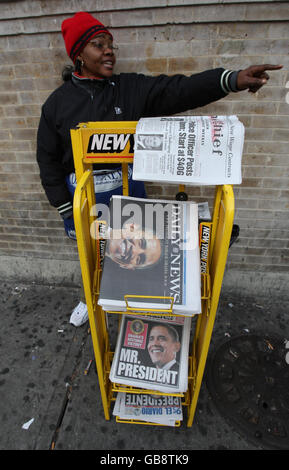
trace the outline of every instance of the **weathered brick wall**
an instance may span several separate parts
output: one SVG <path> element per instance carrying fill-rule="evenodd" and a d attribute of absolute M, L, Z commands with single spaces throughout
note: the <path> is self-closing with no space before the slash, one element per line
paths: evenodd
<path fill-rule="evenodd" d="M 110 27 L 119 46 L 117 71 L 135 71 L 149 74 L 168 73 L 192 73 L 219 66 L 237 70 L 256 63 L 284 64 L 283 71 L 271 73 L 270 83 L 255 96 L 246 92 L 230 95 L 219 102 L 194 111 L 193 114 L 237 114 L 246 127 L 246 136 L 243 159 L 243 184 L 235 187 L 236 205 L 235 223 L 240 224 L 241 232 L 239 240 L 230 250 L 228 264 L 230 270 L 288 273 L 289 262 L 288 253 L 288 136 L 289 86 L 288 64 L 289 14 L 288 1 L 229 1 L 221 3 L 208 0 L 202 2 L 181 0 L 107 0 L 103 1 L 81 0 L 77 2 L 33 0 L 0 2 L 0 49 L 1 57 L 0 80 L 0 242 L 0 277 L 4 277 L 7 266 L 20 259 L 30 260 L 31 272 L 38 262 L 48 277 L 52 260 L 77 262 L 78 258 L 76 244 L 65 236 L 62 223 L 56 210 L 49 206 L 40 183 L 38 167 L 35 161 L 35 140 L 41 105 L 49 94 L 61 83 L 60 75 L 63 65 L 70 62 L 66 54 L 60 30 L 62 20 L 79 10 L 89 11 Z M 148 192 L 151 197 L 171 198 L 175 195 L 177 187 L 148 184 Z M 187 188 L 191 198 L 197 201 L 213 200 L 213 187 Z"/>

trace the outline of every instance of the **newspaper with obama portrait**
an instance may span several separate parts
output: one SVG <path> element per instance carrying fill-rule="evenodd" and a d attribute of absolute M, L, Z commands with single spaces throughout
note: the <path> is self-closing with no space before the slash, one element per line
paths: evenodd
<path fill-rule="evenodd" d="M 188 356 L 190 337 L 191 317 L 163 315 L 143 315 L 123 314 L 121 318 L 121 324 L 109 377 L 112 382 L 125 385 L 167 393 L 184 393 L 188 387 Z"/>
<path fill-rule="evenodd" d="M 201 313 L 201 289 L 200 258 L 198 234 L 198 205 L 193 202 L 188 202 L 134 198 L 126 196 L 112 196 L 109 208 L 105 250 L 98 303 L 107 311 L 126 311 L 128 307 L 134 309 L 141 309 L 147 312 L 161 309 L 173 314 L 192 315 Z"/>

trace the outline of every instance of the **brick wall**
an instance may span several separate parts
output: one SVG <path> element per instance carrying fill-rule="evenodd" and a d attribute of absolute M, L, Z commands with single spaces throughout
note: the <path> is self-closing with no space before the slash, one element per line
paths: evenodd
<path fill-rule="evenodd" d="M 79 265 L 76 244 L 65 236 L 62 223 L 56 210 L 49 206 L 39 180 L 38 166 L 35 161 L 35 143 L 41 105 L 49 94 L 62 82 L 60 78 L 62 67 L 70 62 L 66 54 L 60 30 L 61 21 L 78 10 L 88 10 L 110 27 L 119 46 L 117 71 L 135 71 L 149 74 L 168 73 L 181 73 L 188 74 L 219 66 L 237 70 L 256 63 L 284 64 L 283 71 L 272 73 L 269 84 L 255 96 L 245 92 L 230 95 L 219 102 L 194 111 L 193 114 L 236 114 L 246 127 L 246 137 L 243 159 L 243 184 L 235 187 L 236 207 L 235 223 L 240 224 L 241 232 L 239 240 L 230 250 L 227 268 L 235 272 L 288 273 L 289 262 L 288 225 L 288 139 L 289 89 L 288 58 L 289 14 L 288 1 L 229 1 L 222 3 L 207 0 L 202 2 L 181 0 L 81 0 L 77 2 L 32 0 L 1 2 L 0 37 L 1 69 L 0 81 L 0 277 L 21 271 L 24 277 L 33 276 L 33 266 L 43 266 L 34 271 L 35 279 L 41 270 L 43 280 L 49 279 L 49 267 L 54 260 L 59 264 L 76 261 L 68 267 Z M 171 198 L 176 194 L 177 187 L 147 184 L 150 197 Z M 213 201 L 213 187 L 187 188 L 191 198 L 197 201 Z M 29 269 L 20 260 L 31 263 Z"/>

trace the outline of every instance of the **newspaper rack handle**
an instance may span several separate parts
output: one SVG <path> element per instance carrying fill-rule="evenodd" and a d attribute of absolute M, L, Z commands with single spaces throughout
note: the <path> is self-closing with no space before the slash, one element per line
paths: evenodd
<path fill-rule="evenodd" d="M 164 312 L 168 314 L 173 314 L 173 307 L 174 299 L 173 297 L 165 296 L 160 296 L 140 295 L 131 295 L 127 294 L 125 295 L 124 296 L 124 300 L 126 304 L 126 307 L 128 311 L 138 312 Z M 129 306 L 128 300 L 134 299 L 136 298 L 140 298 L 145 299 L 143 298 L 152 299 L 156 299 L 169 300 L 170 302 L 170 307 L 165 309 L 157 308 L 143 308 L 137 307 L 139 308 Z"/>

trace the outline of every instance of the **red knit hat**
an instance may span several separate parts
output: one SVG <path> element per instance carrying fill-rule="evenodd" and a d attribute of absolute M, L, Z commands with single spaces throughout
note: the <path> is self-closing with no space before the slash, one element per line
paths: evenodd
<path fill-rule="evenodd" d="M 62 22 L 62 34 L 64 39 L 67 52 L 69 56 L 75 64 L 77 57 L 86 45 L 91 39 L 93 37 L 101 33 L 106 33 L 110 35 L 113 40 L 112 34 L 108 31 L 104 25 L 91 15 L 86 12 L 78 12 L 72 17 L 67 19 Z"/>

